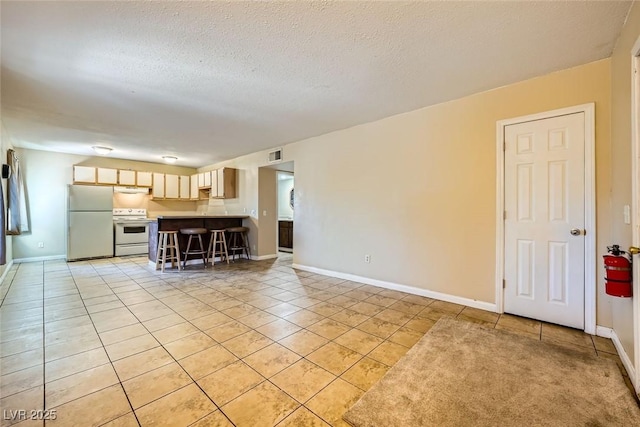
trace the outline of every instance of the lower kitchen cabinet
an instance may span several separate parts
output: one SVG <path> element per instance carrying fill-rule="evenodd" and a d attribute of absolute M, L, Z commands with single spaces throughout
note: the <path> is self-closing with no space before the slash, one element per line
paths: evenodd
<path fill-rule="evenodd" d="M 279 243 L 278 245 L 280 248 L 293 249 L 293 221 L 283 220 L 279 220 Z"/>

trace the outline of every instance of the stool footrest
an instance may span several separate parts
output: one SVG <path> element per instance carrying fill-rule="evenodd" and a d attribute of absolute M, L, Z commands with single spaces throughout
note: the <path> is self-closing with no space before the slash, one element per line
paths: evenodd
<path fill-rule="evenodd" d="M 208 261 L 208 251 L 205 249 L 204 244 L 201 236 L 209 231 L 204 228 L 190 228 L 188 229 L 180 229 L 181 234 L 188 235 L 189 237 L 187 245 L 186 250 L 182 252 L 184 256 L 183 260 L 183 264 L 182 268 L 185 269 L 187 261 L 190 255 L 202 255 L 203 265 L 206 269 Z M 198 245 L 196 248 L 192 249 L 191 248 L 194 237 Z"/>

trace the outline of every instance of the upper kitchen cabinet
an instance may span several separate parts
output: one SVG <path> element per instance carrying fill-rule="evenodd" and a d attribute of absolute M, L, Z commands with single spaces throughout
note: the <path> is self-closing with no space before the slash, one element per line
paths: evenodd
<path fill-rule="evenodd" d="M 152 196 L 154 198 L 165 198 L 165 174 L 159 173 L 153 173 L 153 177 Z"/>
<path fill-rule="evenodd" d="M 179 199 L 179 176 L 177 175 L 166 174 L 164 177 L 165 183 L 165 193 L 164 197 L 168 199 Z"/>
<path fill-rule="evenodd" d="M 130 170 L 119 170 L 118 173 L 118 184 L 124 186 L 135 186 L 136 184 L 136 171 Z"/>
<path fill-rule="evenodd" d="M 75 165 L 73 168 L 73 179 L 74 183 L 86 183 L 95 184 L 97 180 L 96 173 L 96 168 L 94 167 L 81 166 Z"/>
<path fill-rule="evenodd" d="M 212 198 L 223 198 L 225 199 L 237 197 L 237 179 L 236 181 L 237 170 L 233 168 L 222 168 L 215 171 L 216 178 L 215 178 L 217 186 L 212 186 L 210 196 Z"/>
<path fill-rule="evenodd" d="M 199 200 L 200 198 L 200 194 L 198 178 L 198 174 L 195 174 L 190 177 L 190 199 L 193 200 Z"/>
<path fill-rule="evenodd" d="M 190 198 L 190 178 L 191 177 L 183 175 L 179 177 L 179 198 L 182 200 L 189 200 Z"/>
<path fill-rule="evenodd" d="M 191 176 L 139 171 L 128 169 L 119 169 L 74 165 L 73 170 L 73 184 L 111 185 L 117 186 L 151 188 L 151 194 L 154 199 L 164 199 L 185 201 L 194 200 L 200 200 L 206 197 L 211 185 L 211 171 Z M 208 188 L 199 188 L 199 177 L 203 185 L 208 185 Z"/>
<path fill-rule="evenodd" d="M 150 172 L 146 172 L 138 171 L 137 173 L 136 184 L 137 186 L 146 187 L 152 187 L 153 181 L 153 174 Z"/>
<path fill-rule="evenodd" d="M 114 185 L 118 184 L 118 170 L 109 168 L 102 168 L 98 167 L 97 170 L 97 183 L 100 184 L 110 185 Z"/>
<path fill-rule="evenodd" d="M 168 199 L 184 201 L 192 200 L 191 195 L 191 182 L 194 182 L 197 186 L 197 177 L 194 175 L 196 179 L 192 179 L 188 176 L 182 176 L 170 174 L 153 173 L 153 180 L 152 195 L 154 199 Z M 200 190 L 195 187 L 196 197 Z"/>
<path fill-rule="evenodd" d="M 211 183 L 212 183 L 209 195 L 210 198 L 217 198 L 218 184 L 217 174 L 217 170 L 210 171 L 211 175 Z"/>
<path fill-rule="evenodd" d="M 198 187 L 202 189 L 203 188 L 211 188 L 211 172 L 207 171 L 208 172 L 204 172 L 198 173 Z"/>

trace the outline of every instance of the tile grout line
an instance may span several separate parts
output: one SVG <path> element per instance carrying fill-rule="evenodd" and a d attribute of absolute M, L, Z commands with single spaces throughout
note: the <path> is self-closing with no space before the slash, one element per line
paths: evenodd
<path fill-rule="evenodd" d="M 192 376 L 186 371 L 185 371 L 188 376 L 190 377 L 193 382 L 204 394 L 224 416 L 235 426 L 235 425 L 230 419 L 227 415 L 218 404 L 215 403 L 209 396 L 200 386 L 197 382 L 198 381 L 194 380 Z M 268 381 L 276 388 L 289 396 L 284 390 L 282 390 L 277 386 L 270 381 L 269 380 L 268 378 L 264 377 L 266 379 L 265 380 L 260 382 L 259 384 L 255 386 L 250 388 L 240 395 L 225 404 L 225 405 L 236 399 L 245 393 L 246 393 L 253 389 L 264 382 Z M 255 372 L 262 377 L 263 377 L 263 375 L 256 371 L 255 370 L 253 367 L 243 360 L 245 358 L 241 358 L 232 352 L 230 353 L 237 357 L 239 362 L 241 362 L 250 369 Z M 166 351 L 183 370 L 185 370 L 184 369 L 180 363 L 179 360 L 175 359 L 175 357 L 169 352 L 164 348 L 164 344 L 161 344 L 160 342 L 160 346 Z M 252 305 L 233 296 L 229 296 L 228 294 L 224 294 L 230 298 L 232 298 L 240 302 L 239 306 L 240 305 L 243 304 L 247 304 Z M 189 321 L 185 319 L 186 322 L 189 323 L 201 332 L 208 336 L 208 334 L 207 334 L 198 327 L 194 325 Z M 196 298 L 194 299 L 196 299 L 201 302 L 210 307 L 217 312 L 221 312 L 222 314 L 222 311 L 218 310 L 206 303 Z M 159 399 L 168 395 L 169 394 L 166 394 L 144 405 L 143 406 L 147 405 Z M 216 345 L 221 345 L 222 347 L 226 349 L 227 348 L 223 346 L 222 343 L 214 339 L 214 341 L 218 344 Z M 248 357 L 253 354 L 263 349 L 260 349 L 253 352 L 246 356 L 244 357 Z M 181 290 L 182 292 L 192 298 L 194 298 L 194 297 L 187 292 L 185 292 Z M 239 321 L 241 320 L 229 316 L 232 320 Z M 177 313 L 170 307 L 167 308 L 171 309 L 176 314 L 178 314 L 181 318 L 182 316 Z M 273 340 L 271 340 L 269 337 L 265 337 L 267 338 L 274 342 L 272 343 L 277 343 L 277 341 Z M 258 308 L 258 307 L 252 306 L 254 307 L 261 311 L 265 311 L 263 310 Z M 254 331 L 255 331 L 260 334 L 260 333 L 253 328 L 249 327 Z M 215 290 L 214 288 L 207 286 L 210 289 Z M 154 296 L 155 299 L 161 302 L 163 301 L 161 301 Z M 293 400 L 297 402 L 294 398 L 290 396 Z M 208 414 L 203 417 L 204 418 L 209 415 L 211 414 Z M 143 327 L 148 330 L 144 324 Z M 187 386 L 184 386 L 178 389 L 179 390 L 180 389 L 185 387 Z M 152 335 L 153 335 L 150 331 L 148 332 Z M 206 315 L 202 316 L 199 317 L 205 317 Z M 197 354 L 199 352 L 197 352 L 193 354 Z M 275 317 L 278 317 L 282 319 L 282 318 L 278 316 Z M 213 373 L 213 372 L 209 374 L 207 375 L 209 375 Z M 174 392 L 177 391 L 177 390 L 172 391 Z M 134 316 L 136 315 L 132 313 Z M 230 340 L 232 339 L 234 338 L 230 338 Z M 207 350 L 205 349 L 206 350 L 201 350 L 203 351 Z M 261 335 L 265 336 L 262 334 L 261 334 Z M 227 351 L 229 351 L 228 348 Z M 302 404 L 299 405 L 302 406 Z M 247 316 L 242 316 L 245 317 Z M 247 326 L 249 325 L 244 325 Z M 185 356 L 188 357 L 190 356 Z M 213 371 L 216 372 L 218 371 Z"/>
<path fill-rule="evenodd" d="M 220 411 L 224 416 L 228 418 L 221 410 L 221 409 L 209 396 L 200 386 L 194 379 L 189 372 L 188 373 L 180 363 L 178 359 L 176 359 L 174 355 L 165 348 L 163 343 L 160 342 L 147 327 L 129 308 L 120 298 L 114 291 L 114 293 L 120 302 L 122 302 L 129 311 L 138 321 L 142 326 L 156 341 L 159 345 L 174 361 L 187 375 L 191 379 L 192 383 L 196 385 L 205 396 L 209 399 L 216 409 Z M 168 306 L 162 301 L 155 297 L 154 295 L 150 294 L 154 299 L 154 300 L 159 302 L 169 309 L 175 314 L 182 318 L 185 322 L 190 324 L 201 332 L 204 333 L 198 328 L 194 325 L 188 320 L 178 313 L 172 308 Z M 192 384 L 188 384 L 161 396 L 151 401 L 146 403 L 139 408 L 141 408 L 150 404 L 156 401 L 188 386 Z M 140 423 L 130 401 L 129 401 L 135 416 L 140 426 Z M 129 400 L 128 395 L 124 389 L 124 386 L 120 380 L 120 383 L 127 398 Z M 136 378 L 154 370 L 150 370 L 132 378 Z M 212 411 L 212 412 L 205 415 L 200 419 L 204 418 L 210 415 L 216 411 Z M 121 378 L 114 366 L 114 370 L 119 379 Z M 142 287 L 135 279 L 131 279 L 137 284 Z M 107 352 L 107 356 L 111 361 L 111 358 Z M 144 350 L 138 353 L 133 354 L 138 354 L 148 350 Z M 131 277 L 124 272 L 123 272 L 127 277 Z M 182 292 L 188 295 L 188 294 L 181 290 L 180 291 Z M 131 355 L 124 357 L 130 357 Z M 172 284 L 171 286 L 175 288 Z M 214 340 L 216 343 L 218 341 Z M 230 423 L 232 421 L 229 419 Z M 148 293 L 148 291 L 144 290 Z M 196 422 L 200 420 L 196 420 Z M 232 423 L 232 425 L 236 425 Z M 106 346 L 105 351 L 106 353 Z"/>
<path fill-rule="evenodd" d="M 92 317 L 88 312 L 86 304 L 81 291 L 78 285 L 75 277 L 72 270 L 69 269 L 70 274 L 74 284 L 75 285 L 84 308 L 87 312 L 89 318 L 96 334 L 108 359 L 112 369 L 118 379 L 120 387 L 128 402 L 135 419 L 139 426 L 141 425 L 130 401 L 129 397 L 126 393 L 109 355 L 106 351 L 106 348 L 103 341 L 98 332 Z M 114 385 L 113 384 L 93 392 L 77 398 L 76 400 L 108 388 Z M 107 421 L 101 425 L 105 424 L 117 419 L 127 414 L 124 414 L 113 419 Z M 97 271 L 94 266 L 90 264 L 94 270 L 103 281 L 102 277 Z"/>
<path fill-rule="evenodd" d="M 16 264 L 18 265 L 15 265 L 16 274 L 13 274 L 9 283 L 7 286 L 6 290 L 7 291 L 2 294 L 2 299 L 0 302 L 0 309 L 3 306 L 7 296 L 10 291 L 12 286 L 13 286 L 17 272 L 18 269 L 20 264 Z M 6 280 L 8 276 L 8 275 L 3 279 L 3 283 L 4 285 L 4 280 Z M 10 267 L 13 269 L 14 267 L 15 266 Z"/>
<path fill-rule="evenodd" d="M 43 318 L 42 329 L 42 379 L 43 389 L 42 402 L 42 406 L 43 414 L 47 407 L 46 402 L 46 337 L 45 325 L 46 321 L 45 315 L 46 310 L 45 303 L 45 291 L 46 281 L 44 261 L 42 261 L 42 314 Z M 42 426 L 44 427 L 46 424 L 46 420 L 42 419 Z"/>
<path fill-rule="evenodd" d="M 270 376 L 269 378 L 265 377 L 265 380 L 247 390 L 239 396 L 237 396 L 233 399 L 225 404 L 225 406 L 239 398 L 243 395 L 254 389 L 265 382 L 269 382 L 271 384 L 276 388 L 288 396 L 300 405 L 296 409 L 300 407 L 304 407 L 312 413 L 317 416 L 321 419 L 330 424 L 327 420 L 322 417 L 314 412 L 305 405 L 312 399 L 317 395 L 328 387 L 338 379 L 340 379 L 345 382 L 363 392 L 364 393 L 366 392 L 356 385 L 343 378 L 342 379 L 342 375 L 366 357 L 377 348 L 384 343 L 388 341 L 388 339 L 391 335 L 385 339 L 369 333 L 365 331 L 359 331 L 369 335 L 373 336 L 377 338 L 383 339 L 383 342 L 379 344 L 372 349 L 364 355 L 358 352 L 347 347 L 346 348 L 351 351 L 361 356 L 358 361 L 355 362 L 346 368 L 341 374 L 337 375 L 333 374 L 333 372 L 327 370 L 323 367 L 312 361 L 306 358 L 307 356 L 315 351 L 315 350 L 305 356 L 302 355 L 293 351 L 294 353 L 301 357 L 299 360 L 294 363 L 298 363 L 301 360 L 305 360 L 310 363 L 327 372 L 336 377 L 329 382 L 329 383 L 320 389 L 306 400 L 305 402 L 300 402 L 284 390 L 277 385 L 271 381 L 271 378 L 289 368 L 293 364 L 277 372 Z M 338 338 L 350 331 L 358 328 L 355 326 L 350 326 L 329 317 L 322 315 L 325 318 L 319 321 L 307 326 L 312 326 L 326 319 L 329 319 L 349 327 L 351 329 L 348 331 L 343 333 L 339 335 L 333 339 L 328 339 L 328 342 L 324 344 L 319 348 L 321 348 L 329 343 L 334 343 L 343 347 L 343 346 L 334 340 Z M 408 320 L 399 326 L 398 330 L 416 317 L 419 313 L 414 314 L 416 315 L 412 315 L 411 319 Z M 306 330 L 327 340 L 327 338 L 314 332 L 307 329 L 301 327 L 301 330 Z M 338 306 L 342 309 L 331 315 L 335 315 L 349 308 L 347 307 Z M 267 347 L 264 347 L 244 357 L 246 358 L 262 350 Z M 359 325 L 365 322 L 370 319 L 376 317 L 375 316 L 369 316 L 369 319 L 363 321 L 357 324 Z M 242 358 L 239 360 L 243 362 L 251 369 L 255 371 L 250 365 L 248 365 Z M 378 306 L 380 307 L 384 307 L 382 311 L 390 308 L 387 306 Z M 280 339 L 283 339 L 300 331 L 297 331 Z M 288 418 L 291 414 L 290 414 L 278 423 L 279 424 L 284 421 L 284 419 Z M 315 305 L 326 303 L 326 299 L 320 303 L 314 304 Z M 271 340 L 276 343 L 282 346 L 282 344 L 279 344 L 278 340 Z M 431 301 L 425 308 L 434 302 L 435 301 Z M 375 361 L 386 366 L 389 366 L 381 362 Z M 425 334 L 419 331 L 415 331 L 423 335 Z M 277 316 L 281 319 L 286 320 L 283 317 Z M 256 371 L 261 377 L 263 375 Z M 233 319 L 237 321 L 240 321 L 240 319 Z M 412 346 L 407 349 L 409 350 L 414 346 Z M 285 346 L 289 351 L 292 351 Z M 383 322 L 385 320 L 379 319 Z M 401 301 L 400 299 L 395 302 Z M 398 326 L 396 323 L 394 326 Z M 221 407 L 220 410 L 223 412 Z M 408 312 L 404 314 L 409 314 Z M 391 323 L 390 321 L 386 323 Z M 403 344 L 402 346 L 406 348 Z M 398 331 L 396 330 L 394 333 Z M 296 411 L 294 410 L 292 413 Z M 255 330 L 255 328 L 252 329 Z M 343 294 L 338 294 L 341 295 Z M 369 303 L 372 304 L 374 303 Z M 331 304 L 334 305 L 336 304 Z M 320 313 L 315 313 L 318 314 Z M 363 313 L 358 313 L 361 314 Z M 300 325 L 295 325 L 298 326 Z M 218 371 L 213 371 L 216 372 Z"/>

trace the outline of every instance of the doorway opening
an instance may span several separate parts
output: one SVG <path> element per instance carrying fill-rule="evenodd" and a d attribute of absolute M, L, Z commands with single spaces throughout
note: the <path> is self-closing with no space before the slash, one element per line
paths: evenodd
<path fill-rule="evenodd" d="M 278 171 L 276 175 L 277 179 L 278 238 L 278 253 L 293 253 L 294 212 L 295 201 L 294 176 L 293 172 L 283 171 Z"/>
<path fill-rule="evenodd" d="M 276 257 L 283 260 L 292 260 L 294 248 L 294 224 L 297 219 L 295 207 L 296 201 L 294 183 L 294 161 L 289 161 L 261 167 L 261 170 L 269 171 L 268 186 L 274 188 L 269 191 L 261 192 L 261 200 L 273 208 L 274 214 L 262 219 L 266 220 L 261 227 L 265 234 L 269 236 L 270 248 L 272 246 L 276 254 L 271 257 Z"/>

